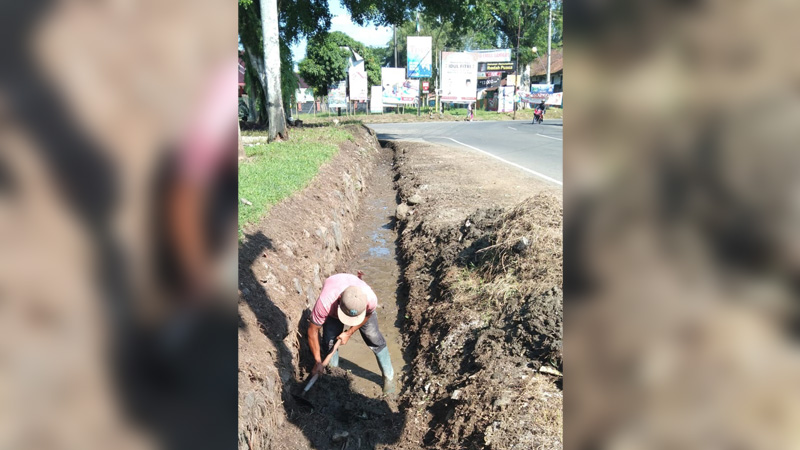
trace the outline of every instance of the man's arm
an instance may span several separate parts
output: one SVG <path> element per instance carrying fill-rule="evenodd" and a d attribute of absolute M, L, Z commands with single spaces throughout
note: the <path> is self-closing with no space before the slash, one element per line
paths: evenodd
<path fill-rule="evenodd" d="M 352 335 L 370 319 L 371 313 L 370 314 L 366 314 L 364 320 L 359 325 L 351 327 L 346 331 L 342 332 L 338 337 L 341 341 L 341 345 L 346 345 L 347 342 Z"/>
<path fill-rule="evenodd" d="M 316 374 L 322 371 L 323 367 L 321 361 L 319 339 L 319 331 L 321 327 L 313 322 L 309 321 L 308 335 L 308 339 L 309 347 L 315 360 L 315 364 L 312 370 L 312 374 Z"/>

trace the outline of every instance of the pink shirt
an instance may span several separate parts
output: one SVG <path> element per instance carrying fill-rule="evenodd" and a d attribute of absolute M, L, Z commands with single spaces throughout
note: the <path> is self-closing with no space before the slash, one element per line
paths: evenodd
<path fill-rule="evenodd" d="M 322 290 L 316 302 L 311 314 L 311 319 L 314 324 L 321 326 L 323 325 L 327 317 L 338 319 L 339 298 L 345 289 L 351 286 L 360 286 L 364 291 L 367 296 L 367 315 L 372 314 L 377 307 L 377 296 L 369 286 L 365 282 L 354 275 L 344 273 L 332 275 L 324 281 Z"/>

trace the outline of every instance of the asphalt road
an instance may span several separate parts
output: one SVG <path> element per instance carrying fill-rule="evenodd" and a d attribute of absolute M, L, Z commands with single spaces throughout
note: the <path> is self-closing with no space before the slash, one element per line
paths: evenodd
<path fill-rule="evenodd" d="M 563 120 L 550 119 L 541 124 L 532 124 L 528 121 L 433 122 L 402 123 L 388 124 L 369 124 L 381 140 L 401 140 L 422 141 L 461 148 L 467 151 L 481 151 L 489 154 L 513 167 L 524 170 L 549 182 L 561 186 L 563 179 Z"/>

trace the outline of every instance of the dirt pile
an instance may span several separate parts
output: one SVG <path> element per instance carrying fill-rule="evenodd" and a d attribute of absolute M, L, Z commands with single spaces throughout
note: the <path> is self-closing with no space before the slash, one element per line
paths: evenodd
<path fill-rule="evenodd" d="M 504 196 L 490 196 L 490 206 L 458 219 L 458 213 L 467 208 L 463 203 L 479 204 L 476 199 L 456 194 L 460 183 L 442 183 L 435 174 L 447 173 L 436 169 L 428 179 L 424 171 L 411 171 L 415 157 L 401 151 L 396 155 L 398 196 L 404 201 L 427 186 L 426 202 L 410 207 L 400 225 L 400 245 L 405 265 L 404 276 L 409 291 L 404 332 L 411 365 L 401 403 L 410 416 L 405 440 L 421 442 L 425 448 L 562 448 L 562 404 L 561 379 L 556 374 L 562 370 L 562 208 L 559 196 L 543 192 L 511 208 Z M 424 183 L 439 183 L 436 187 Z"/>

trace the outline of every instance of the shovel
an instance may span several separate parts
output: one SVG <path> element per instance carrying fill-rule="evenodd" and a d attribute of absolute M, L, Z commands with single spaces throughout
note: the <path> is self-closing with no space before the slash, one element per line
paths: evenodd
<path fill-rule="evenodd" d="M 293 397 L 300 403 L 313 408 L 313 405 L 304 398 L 305 395 L 315 383 L 319 377 L 319 373 L 313 375 L 305 387 L 300 395 L 293 394 Z M 338 349 L 341 344 L 341 340 L 337 338 L 336 342 L 332 350 L 328 355 L 322 362 L 323 367 L 327 366 L 331 359 Z"/>

